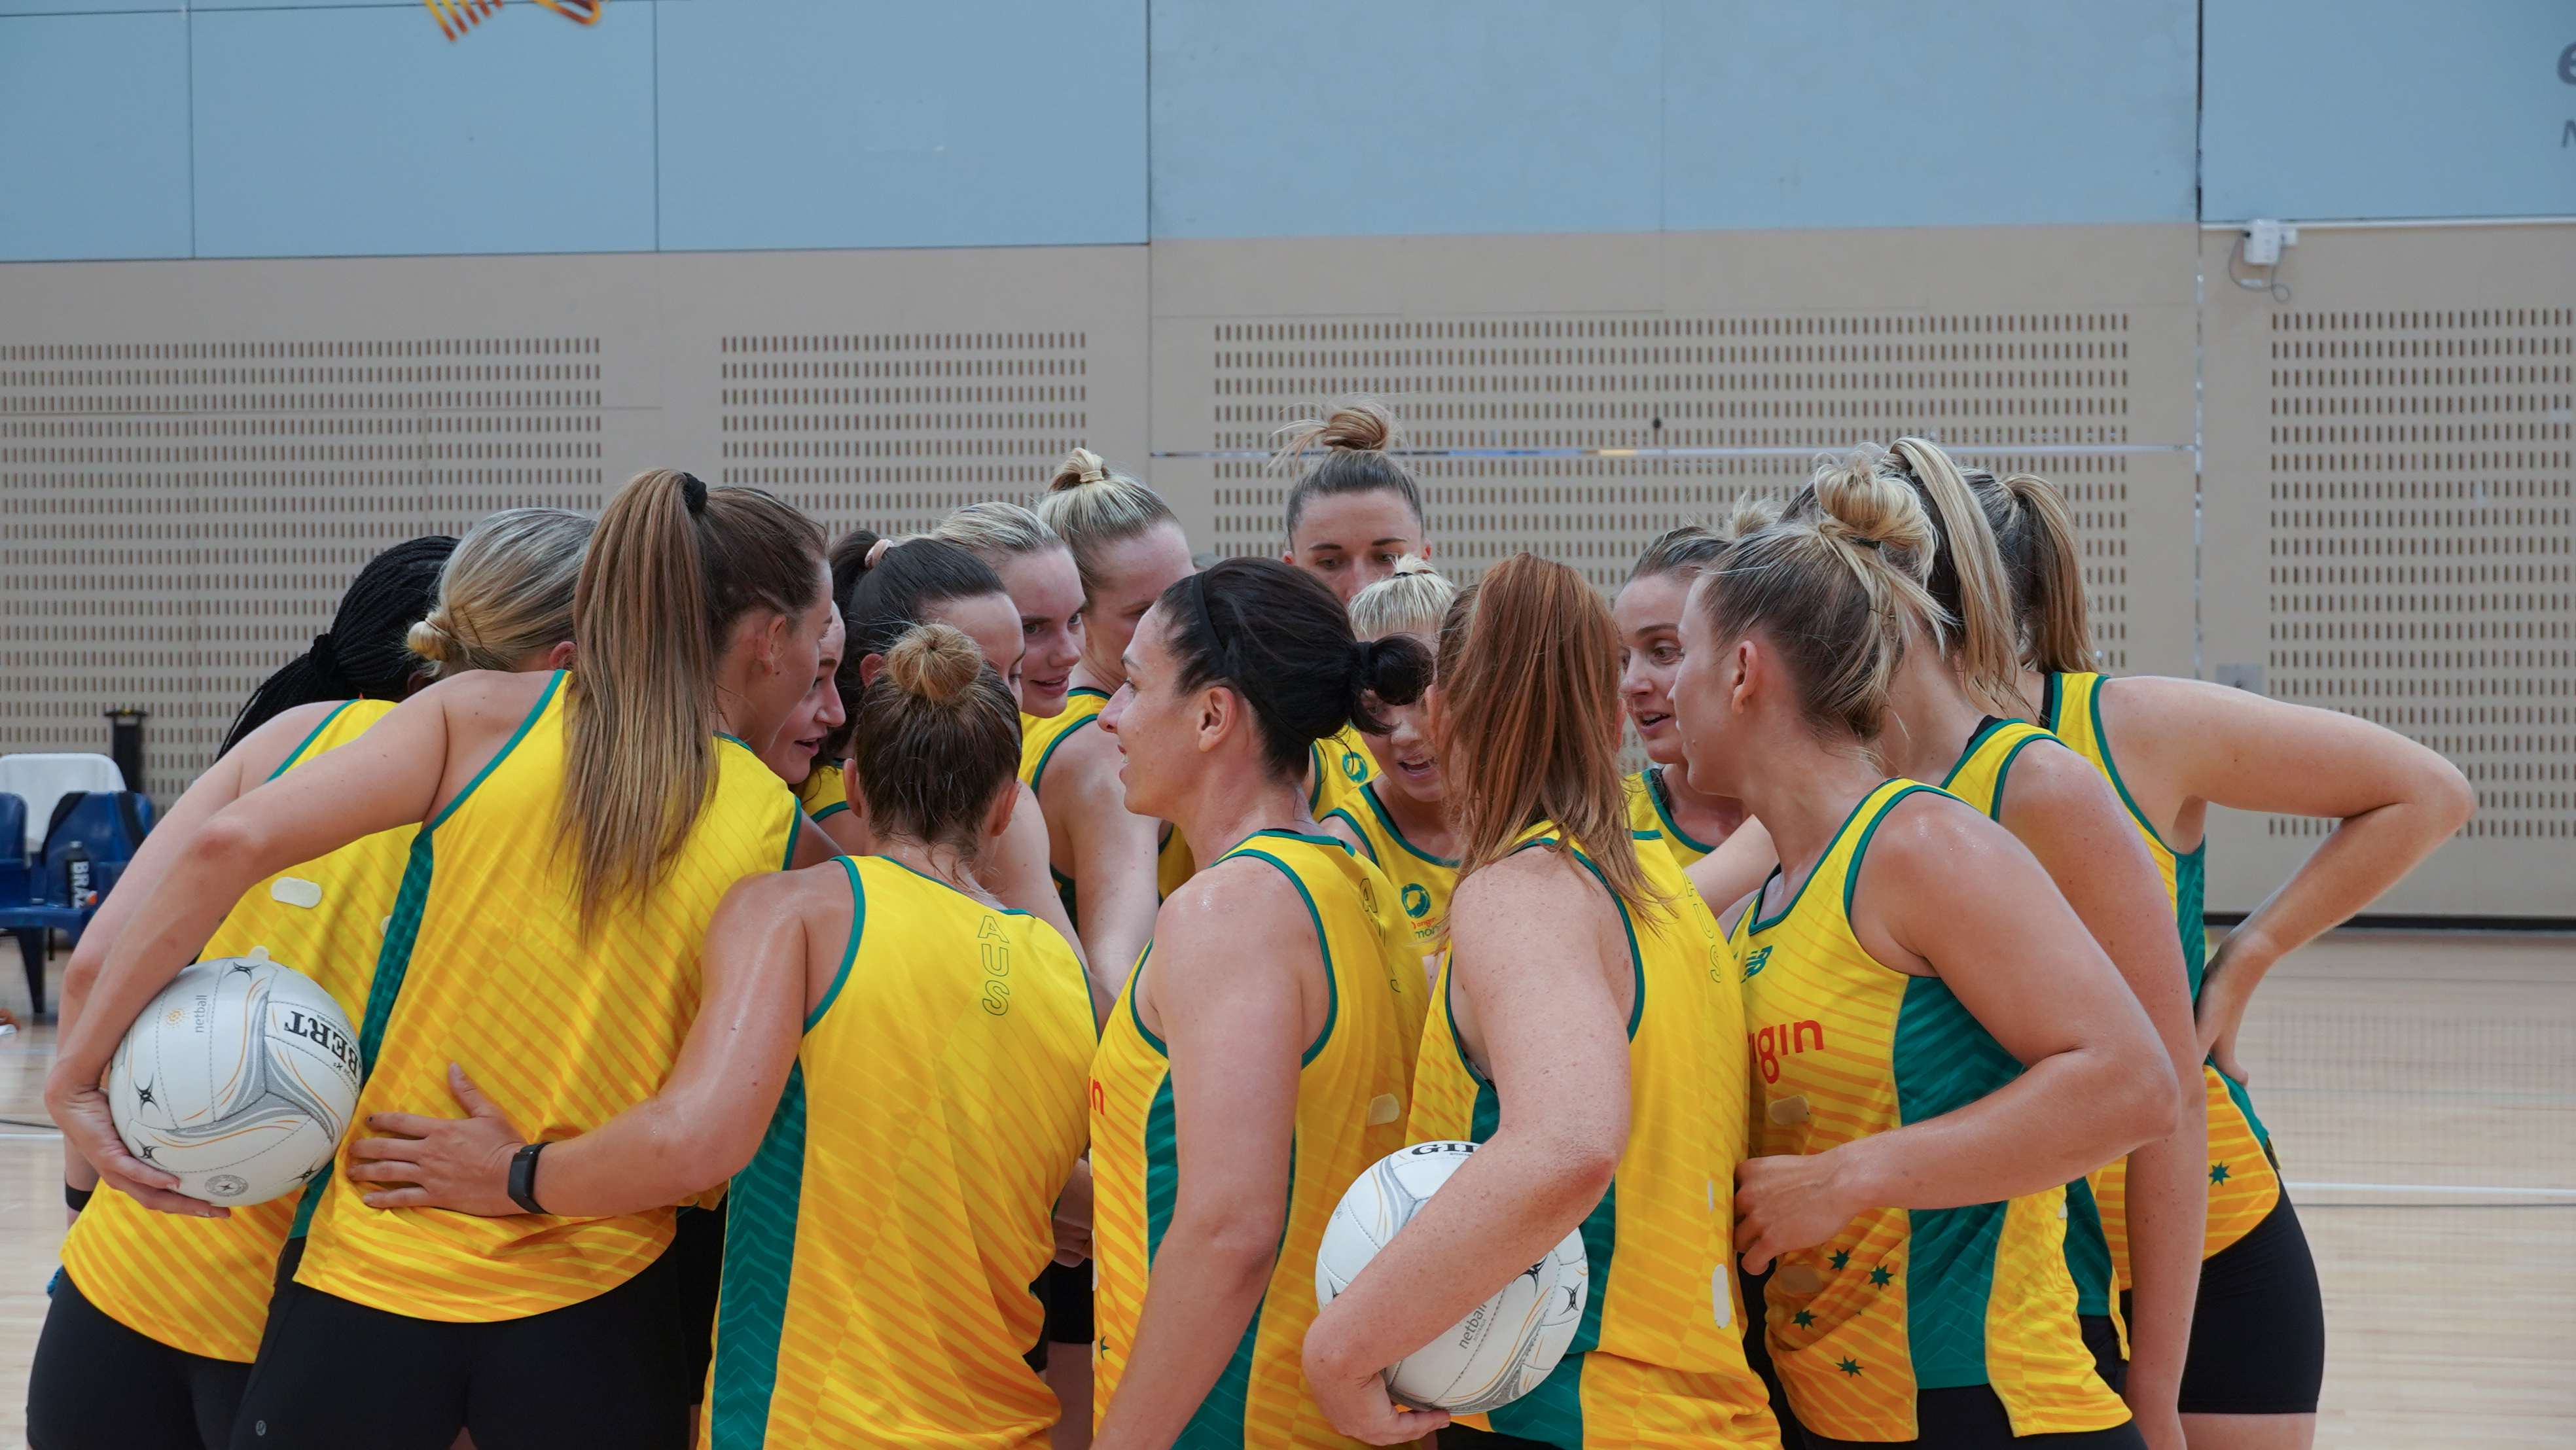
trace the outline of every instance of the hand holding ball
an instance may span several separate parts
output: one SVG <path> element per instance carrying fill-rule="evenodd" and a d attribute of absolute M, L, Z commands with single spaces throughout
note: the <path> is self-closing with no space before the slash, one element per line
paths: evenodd
<path fill-rule="evenodd" d="M 106 1092 L 119 1138 L 136 1157 L 179 1178 L 178 1192 L 224 1207 L 257 1204 L 299 1190 L 329 1163 L 357 1103 L 361 1061 L 354 1032 L 336 1001 L 311 979 L 254 948 L 249 956 L 202 961 L 186 968 L 142 1011 L 112 1058 Z"/>
<path fill-rule="evenodd" d="M 1391 1394 L 1404 1404 L 1462 1414 L 1484 1412 L 1506 1404 L 1540 1385 L 1560 1362 L 1581 1323 L 1588 1300 L 1588 1261 L 1579 1228 L 1436 1340 L 1384 1371 Z M 1328 1305 L 1476 1150 L 1471 1142 L 1441 1141 L 1409 1146 L 1375 1164 L 1349 1188 L 1326 1226 L 1316 1265 L 1317 1302 Z"/>

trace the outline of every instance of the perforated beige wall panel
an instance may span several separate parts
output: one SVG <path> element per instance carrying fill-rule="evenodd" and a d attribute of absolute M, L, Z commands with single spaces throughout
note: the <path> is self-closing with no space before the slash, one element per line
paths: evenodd
<path fill-rule="evenodd" d="M 384 546 L 421 533 L 456 533 L 493 508 L 539 504 L 594 510 L 600 505 L 600 349 L 596 337 L 435 337 L 0 345 L 0 549 L 7 560 L 6 695 L 0 697 L 0 744 L 11 750 L 93 747 L 103 728 L 89 702 L 147 708 L 157 722 L 146 774 L 154 794 L 172 796 L 208 761 L 231 717 L 264 675 L 326 629 L 346 578 Z"/>
<path fill-rule="evenodd" d="M 1142 247 L 971 251 L 13 265 L 0 268 L 0 750 L 105 750 L 108 707 L 146 708 L 149 788 L 165 803 L 196 776 L 254 684 L 323 630 L 350 575 L 387 544 L 424 532 L 459 532 L 495 508 L 544 503 L 593 511 L 633 472 L 666 464 L 771 487 L 833 526 L 918 527 L 964 497 L 1027 496 L 1075 441 L 1131 457 L 1143 451 L 1145 267 Z"/>
<path fill-rule="evenodd" d="M 2205 568 L 2208 659 L 2224 671 L 2259 665 L 2262 689 L 2275 698 L 2364 717 L 2426 743 L 2460 765 L 2478 791 L 2479 813 L 2463 833 L 2374 908 L 2384 912 L 2567 916 L 2576 893 L 2576 495 L 2576 227 L 2307 230 L 2278 273 L 2288 298 L 2217 284 L 2210 303 L 2210 477 Z M 2212 907 L 2247 910 L 2315 847 L 2330 823 L 2286 817 L 2227 817 L 2213 829 Z M 2214 276 L 2230 237 L 2211 235 Z"/>
<path fill-rule="evenodd" d="M 1028 500 L 1068 451 L 1091 438 L 1087 333 L 1071 331 L 747 336 L 723 337 L 723 479 L 783 492 L 836 531 L 862 524 L 881 533 L 925 532 L 956 506 L 989 499 Z"/>
<path fill-rule="evenodd" d="M 1805 481 L 1815 453 L 1917 432 L 1973 453 L 1975 463 L 2057 479 L 2084 520 L 2097 639 L 2111 668 L 2191 668 L 2190 233 L 2181 229 L 2094 229 L 2055 238 L 2056 267 L 2031 265 L 2052 241 L 2023 232 L 1821 234 L 1491 239 L 1289 242 L 1156 244 L 1156 449 L 1168 455 L 1264 449 L 1278 427 L 1355 393 L 1386 398 L 1417 449 L 1524 456 L 1419 457 L 1437 560 L 1458 578 L 1523 548 L 1568 561 L 1611 590 L 1656 532 L 1717 512 L 1745 491 L 1780 498 Z M 1165 456 L 1153 476 L 1175 498 L 1204 501 L 1208 544 L 1219 554 L 1278 554 L 1289 475 L 1261 461 Z M 1639 450 L 1647 456 L 1535 456 L 1576 450 Z M 1689 449 L 1726 450 L 1721 456 L 1652 456 Z"/>

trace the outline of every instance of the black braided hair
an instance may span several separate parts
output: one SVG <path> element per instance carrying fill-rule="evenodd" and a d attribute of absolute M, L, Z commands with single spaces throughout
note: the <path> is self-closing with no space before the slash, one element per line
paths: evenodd
<path fill-rule="evenodd" d="M 459 541 L 448 535 L 416 537 L 387 549 L 366 564 L 351 581 L 338 604 L 329 632 L 316 637 L 308 651 L 284 664 L 258 687 L 229 728 L 218 753 L 219 757 L 277 714 L 304 704 L 360 697 L 399 701 L 409 692 L 413 675 L 425 664 L 405 646 L 408 630 L 435 606 L 442 568 Z"/>

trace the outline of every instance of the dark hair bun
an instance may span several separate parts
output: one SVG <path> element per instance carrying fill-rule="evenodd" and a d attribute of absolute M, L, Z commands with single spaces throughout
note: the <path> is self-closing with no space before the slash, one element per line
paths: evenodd
<path fill-rule="evenodd" d="M 1407 634 L 1396 634 L 1373 640 L 1358 641 L 1353 652 L 1355 691 L 1371 693 L 1381 702 L 1403 705 L 1419 700 L 1433 678 L 1432 655 L 1418 640 Z M 1353 719 L 1358 717 L 1356 700 Z"/>

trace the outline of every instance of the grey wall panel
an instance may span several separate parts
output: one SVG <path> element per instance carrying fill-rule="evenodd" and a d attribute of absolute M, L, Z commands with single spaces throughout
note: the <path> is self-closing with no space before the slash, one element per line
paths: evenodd
<path fill-rule="evenodd" d="M 2306 231 L 2279 274 L 2288 298 L 2216 284 L 2208 303 L 2209 424 L 2204 613 L 2211 664 L 2260 667 L 2268 694 L 2373 720 L 2428 743 L 2459 764 L 2479 791 L 2480 811 L 2464 832 L 2378 905 L 2379 911 L 2564 916 L 2576 893 L 2576 492 L 2576 237 L 2576 226 Z M 2212 826 L 2211 906 L 2247 910 L 2319 842 L 2322 822 L 2223 814 Z M 2215 231 L 2205 239 L 2214 278 L 2234 237 Z"/>

